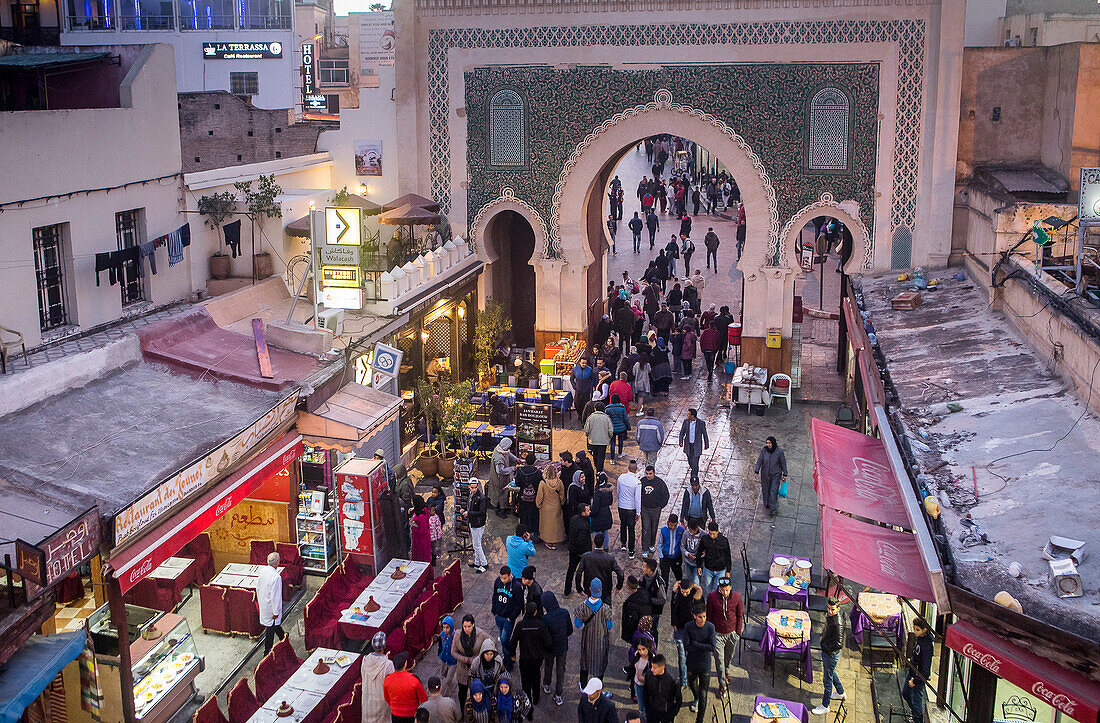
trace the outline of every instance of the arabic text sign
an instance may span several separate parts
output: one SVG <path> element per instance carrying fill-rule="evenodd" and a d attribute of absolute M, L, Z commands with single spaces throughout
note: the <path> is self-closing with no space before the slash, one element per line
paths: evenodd
<path fill-rule="evenodd" d="M 248 556 L 252 539 L 285 541 L 289 533 L 289 519 L 288 504 L 284 502 L 250 499 L 245 499 L 229 512 L 216 520 L 208 530 L 213 551 L 217 552 Z"/>
<path fill-rule="evenodd" d="M 220 476 L 251 451 L 263 438 L 293 417 L 299 393 L 297 390 L 267 413 L 224 445 L 163 482 L 156 488 L 128 507 L 120 511 L 114 518 L 114 545 L 118 545 Z"/>

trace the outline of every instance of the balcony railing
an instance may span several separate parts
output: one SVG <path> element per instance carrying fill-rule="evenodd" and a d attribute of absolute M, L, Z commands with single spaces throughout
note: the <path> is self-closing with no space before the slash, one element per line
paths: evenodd
<path fill-rule="evenodd" d="M 60 45 L 60 27 L 30 27 L 26 28 L 0 27 L 0 39 L 24 45 Z"/>
<path fill-rule="evenodd" d="M 233 14 L 223 15 L 201 15 L 197 17 L 181 14 L 179 18 L 179 28 L 184 31 L 234 29 L 235 25 Z"/>
<path fill-rule="evenodd" d="M 116 20 L 112 17 L 93 18 L 74 16 L 68 16 L 67 21 L 69 30 L 73 32 L 94 31 L 112 31 L 117 30 Z"/>
<path fill-rule="evenodd" d="M 157 16 L 145 15 L 147 16 L 133 17 L 123 16 L 120 21 L 121 30 L 173 30 L 173 17 L 169 15 L 167 16 Z"/>
<path fill-rule="evenodd" d="M 277 17 L 260 17 L 250 16 L 242 19 L 241 29 L 265 29 L 270 30 L 285 29 L 290 29 L 291 25 L 291 21 L 289 16 Z"/>

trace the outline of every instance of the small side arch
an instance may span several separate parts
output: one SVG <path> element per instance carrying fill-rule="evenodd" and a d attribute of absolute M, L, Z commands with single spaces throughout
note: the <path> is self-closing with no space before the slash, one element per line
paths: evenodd
<path fill-rule="evenodd" d="M 500 196 L 486 204 L 479 210 L 469 228 L 469 240 L 479 259 L 487 265 L 497 260 L 498 254 L 485 242 L 487 229 L 494 218 L 503 211 L 513 211 L 524 217 L 530 223 L 535 235 L 535 248 L 532 263 L 546 259 L 549 235 L 547 225 L 535 208 L 525 201 L 516 197 L 513 188 L 503 187 Z"/>
<path fill-rule="evenodd" d="M 781 234 L 786 249 L 793 254 L 797 254 L 798 242 L 797 237 L 806 224 L 819 216 L 829 216 L 835 218 L 846 226 L 852 235 L 853 244 L 852 253 L 843 271 L 848 275 L 857 274 L 871 267 L 871 240 L 869 231 L 859 217 L 859 203 L 851 201 L 836 202 L 830 193 L 824 193 L 819 200 L 802 208 L 785 225 Z"/>

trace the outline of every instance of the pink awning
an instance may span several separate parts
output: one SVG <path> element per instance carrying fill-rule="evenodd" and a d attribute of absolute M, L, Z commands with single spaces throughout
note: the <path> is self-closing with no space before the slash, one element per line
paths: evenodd
<path fill-rule="evenodd" d="M 911 524 L 900 496 L 900 488 L 890 466 L 882 440 L 814 418 L 811 425 L 811 431 L 814 467 L 813 475 L 814 487 L 821 505 L 869 519 L 909 529 Z"/>
<path fill-rule="evenodd" d="M 925 564 L 919 552 L 914 534 L 857 520 L 827 507 L 821 507 L 821 535 L 823 551 L 822 561 L 825 568 L 840 576 L 882 591 L 913 599 L 935 602 Z"/>
<path fill-rule="evenodd" d="M 951 623 L 946 632 L 946 645 L 999 677 L 1008 681 L 1046 702 L 1066 715 L 1083 723 L 1095 723 L 1100 711 L 1100 685 L 1076 672 L 1065 668 L 968 622 Z"/>

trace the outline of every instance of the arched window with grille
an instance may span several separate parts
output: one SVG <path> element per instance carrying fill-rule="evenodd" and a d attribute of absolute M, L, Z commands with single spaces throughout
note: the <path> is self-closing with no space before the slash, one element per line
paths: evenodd
<path fill-rule="evenodd" d="M 526 158 L 525 135 L 525 108 L 522 98 L 514 90 L 502 89 L 492 96 L 489 107 L 490 166 L 520 167 L 525 165 Z"/>
<path fill-rule="evenodd" d="M 837 87 L 824 87 L 817 91 L 811 99 L 809 113 L 809 154 L 808 165 L 810 170 L 819 171 L 847 171 L 850 117 L 850 104 L 848 96 Z"/>

